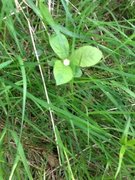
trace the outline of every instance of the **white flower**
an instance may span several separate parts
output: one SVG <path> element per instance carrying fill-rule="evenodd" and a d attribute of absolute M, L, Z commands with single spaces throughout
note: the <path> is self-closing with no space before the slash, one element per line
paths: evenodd
<path fill-rule="evenodd" d="M 66 59 L 64 59 L 63 63 L 65 66 L 69 66 L 70 64 L 70 60 Z"/>

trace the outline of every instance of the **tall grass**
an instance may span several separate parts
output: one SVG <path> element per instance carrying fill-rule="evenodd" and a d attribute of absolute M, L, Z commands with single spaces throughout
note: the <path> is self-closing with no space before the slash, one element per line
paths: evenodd
<path fill-rule="evenodd" d="M 13 0 L 2 0 L 0 3 L 0 123 L 0 179 L 73 179 L 100 179 L 104 180 L 109 179 L 134 179 L 135 173 L 135 121 L 135 64 L 134 60 L 135 56 L 135 22 L 134 1 L 83 0 L 67 1 L 63 0 L 57 1 L 49 1 L 45 2 L 51 12 L 53 18 L 61 32 L 65 34 L 70 43 L 71 51 L 77 47 L 84 45 L 90 45 L 98 47 L 102 50 L 104 57 L 101 63 L 92 68 L 83 69 L 83 77 L 74 79 L 71 83 L 56 87 L 54 78 L 52 74 L 52 68 L 49 64 L 52 59 L 56 58 L 49 44 L 48 35 L 54 32 L 54 29 L 49 26 L 47 22 L 42 19 L 42 12 L 38 5 L 39 1 L 29 0 L 25 1 Z"/>

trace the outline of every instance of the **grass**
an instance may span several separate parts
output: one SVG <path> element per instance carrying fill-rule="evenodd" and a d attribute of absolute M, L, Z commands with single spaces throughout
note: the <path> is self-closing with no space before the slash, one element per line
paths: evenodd
<path fill-rule="evenodd" d="M 94 67 L 83 69 L 83 77 L 74 79 L 71 83 L 56 87 L 54 78 L 52 74 L 52 67 L 48 64 L 55 56 L 49 44 L 48 37 L 54 30 L 50 28 L 47 22 L 42 22 L 40 17 L 41 12 L 37 5 L 39 1 L 30 0 L 24 1 L 18 0 L 14 1 L 2 0 L 0 3 L 0 123 L 0 180 L 11 179 L 15 180 L 18 179 L 72 179 L 110 180 L 117 179 L 134 179 L 135 175 L 135 67 L 135 11 L 134 13 L 135 2 L 131 0 L 125 1 L 92 0 L 70 1 L 68 5 L 65 0 L 53 1 L 48 1 L 48 7 L 51 8 L 52 17 L 58 24 L 57 28 L 66 35 L 70 43 L 71 51 L 77 47 L 84 45 L 92 45 L 100 48 L 104 55 L 103 61 Z"/>

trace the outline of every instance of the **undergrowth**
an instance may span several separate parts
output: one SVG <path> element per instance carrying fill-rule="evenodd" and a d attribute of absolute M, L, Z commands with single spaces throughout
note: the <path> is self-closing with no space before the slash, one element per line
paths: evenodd
<path fill-rule="evenodd" d="M 99 180 L 128 179 L 134 179 L 135 175 L 135 88 L 135 10 L 135 2 L 132 0 L 111 1 L 107 0 L 73 0 L 69 1 L 61 0 L 57 1 L 55 0 L 44 2 L 48 7 L 51 12 L 54 21 L 58 23 L 61 32 L 67 37 L 72 51 L 76 48 L 85 45 L 89 45 L 97 47 L 103 52 L 104 57 L 102 61 L 94 67 L 82 69 L 83 73 L 82 77 L 73 79 L 70 83 L 60 86 L 56 86 L 53 74 L 53 70 L 50 64 L 51 59 L 56 57 L 49 44 L 48 35 L 54 33 L 49 25 L 42 21 L 38 5 L 39 1 L 31 0 L 22 1 L 16 0 L 2 0 L 0 3 L 0 180 L 13 179 L 13 180 L 30 179 L 68 179 L 66 180 L 75 179 L 81 180 L 88 179 Z"/>

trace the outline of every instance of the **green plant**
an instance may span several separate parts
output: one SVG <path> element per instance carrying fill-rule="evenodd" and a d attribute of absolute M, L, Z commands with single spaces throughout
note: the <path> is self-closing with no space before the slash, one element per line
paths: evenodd
<path fill-rule="evenodd" d="M 53 73 L 56 81 L 56 84 L 59 85 L 69 82 L 74 77 L 80 77 L 82 74 L 80 67 L 88 67 L 93 66 L 99 62 L 103 56 L 101 51 L 95 47 L 89 46 L 85 46 L 81 47 L 76 50 L 70 55 L 69 54 L 69 44 L 67 38 L 60 32 L 56 34 L 51 36 L 49 40 L 51 46 L 53 50 L 60 59 L 56 60 L 55 60 Z"/>
<path fill-rule="evenodd" d="M 101 51 L 95 47 L 89 46 L 85 46 L 81 47 L 76 50 L 70 55 L 69 50 L 70 52 L 69 44 L 67 38 L 60 32 L 61 30 L 59 25 L 55 23 L 47 7 L 40 1 L 39 5 L 41 13 L 41 18 L 42 16 L 43 21 L 50 25 L 53 30 L 54 30 L 55 34 L 51 35 L 49 38 L 49 42 L 53 50 L 60 59 L 56 59 L 54 63 L 54 67 L 53 72 L 56 83 L 58 85 L 64 84 L 68 82 L 74 78 L 72 77 L 81 77 L 82 73 L 80 67 L 88 67 L 93 66 L 99 62 L 103 56 Z"/>
<path fill-rule="evenodd" d="M 44 19 L 41 16 L 41 10 L 37 4 L 39 0 L 14 1 L 2 0 L 0 3 L 1 7 L 0 28 L 0 179 L 32 179 L 51 179 L 63 179 L 68 180 L 79 179 L 102 180 L 125 179 L 132 180 L 135 176 L 135 96 L 135 45 L 134 41 L 135 37 L 134 25 L 135 21 L 134 15 L 135 13 L 134 8 L 129 1 L 112 1 L 100 0 L 96 1 L 90 0 L 74 0 L 68 2 L 64 0 L 54 1 L 43 0 L 44 4 L 51 1 L 51 12 L 53 15 L 53 21 L 46 13 Z M 93 68 L 82 68 L 85 73 L 85 78 L 82 77 L 75 80 L 71 80 L 67 86 L 71 88 L 67 91 L 66 85 L 56 87 L 52 75 L 52 67 L 48 67 L 47 63 L 52 64 L 51 57 L 56 57 L 48 42 L 48 33 L 58 34 L 57 30 L 66 36 L 70 45 L 69 56 L 73 50 L 83 46 L 92 44 L 96 47 L 102 48 L 106 62 L 97 65 Z M 52 127 L 52 122 L 49 111 L 51 107 L 55 128 Z M 46 101 L 45 96 L 46 91 L 48 93 L 50 104 Z M 39 64 L 43 70 L 43 74 L 36 68 Z M 74 70 L 80 74 L 80 66 Z M 35 58 L 34 52 L 36 52 L 40 62 Z M 98 41 L 92 42 L 90 37 L 93 37 Z M 33 48 L 32 40 L 38 52 Z M 54 132 L 57 136 L 57 141 L 56 143 Z M 98 47 L 99 41 L 103 43 Z M 26 20 L 25 16 L 27 16 L 29 23 Z M 61 25 L 57 26 L 58 21 Z M 62 63 L 63 61 L 57 56 Z"/>

